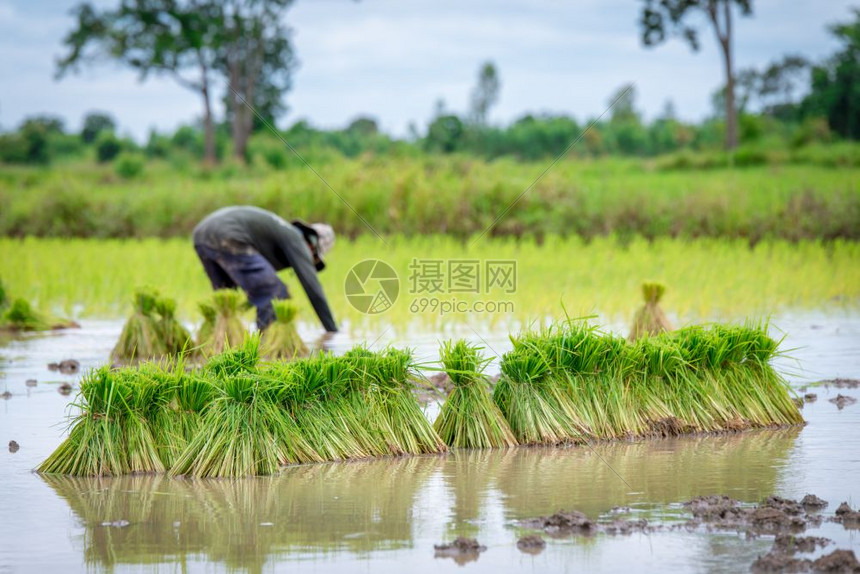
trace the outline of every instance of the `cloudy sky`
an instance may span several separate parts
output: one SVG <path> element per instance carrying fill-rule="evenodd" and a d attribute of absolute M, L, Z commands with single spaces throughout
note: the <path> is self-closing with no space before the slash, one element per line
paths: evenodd
<path fill-rule="evenodd" d="M 722 64 L 711 30 L 703 27 L 702 50 L 695 54 L 678 39 L 648 50 L 640 45 L 637 23 L 641 3 L 636 0 L 361 0 L 298 0 L 287 13 L 300 63 L 288 101 L 290 111 L 281 126 L 303 118 L 320 127 L 340 127 L 359 114 L 375 116 L 385 130 L 403 136 L 412 121 L 422 130 L 440 97 L 451 111 L 465 111 L 479 65 L 488 59 L 496 62 L 502 81 L 501 99 L 490 115 L 493 122 L 506 123 L 528 112 L 566 113 L 582 119 L 603 113 L 609 95 L 623 83 L 635 82 L 639 106 L 649 118 L 659 113 L 669 98 L 682 118 L 696 120 L 710 113 L 710 93 L 722 83 Z M 63 117 L 71 129 L 78 129 L 82 115 L 91 110 L 104 110 L 117 117 L 122 131 L 142 139 L 151 128 L 168 129 L 201 115 L 200 98 L 167 79 L 150 79 L 141 84 L 133 73 L 105 64 L 55 82 L 54 60 L 62 51 L 61 39 L 73 24 L 69 12 L 76 2 L 53 0 L 0 0 L 0 129 L 9 130 L 30 114 L 49 113 Z M 787 52 L 798 53 L 820 60 L 837 48 L 824 27 L 831 22 L 848 19 L 854 0 L 755 0 L 755 16 L 736 21 L 736 66 L 761 66 Z M 110 6 L 117 0 L 96 0 L 95 5 Z"/>

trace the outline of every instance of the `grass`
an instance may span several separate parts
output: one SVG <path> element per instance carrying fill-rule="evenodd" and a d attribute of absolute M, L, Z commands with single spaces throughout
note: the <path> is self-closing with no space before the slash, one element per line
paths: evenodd
<path fill-rule="evenodd" d="M 327 259 L 328 269 L 318 274 L 336 319 L 342 327 L 377 329 L 379 321 L 408 329 L 440 328 L 461 321 L 510 326 L 562 315 L 562 305 L 576 316 L 600 313 L 603 322 L 627 322 L 641 304 L 641 281 L 657 277 L 668 289 L 660 303 L 676 326 L 704 320 L 737 320 L 749 316 L 762 316 L 788 309 L 856 309 L 860 300 L 860 244 L 852 242 L 761 242 L 751 249 L 744 241 L 702 239 L 692 242 L 670 239 L 621 241 L 616 238 L 597 238 L 587 244 L 579 239 L 546 238 L 542 246 L 531 240 L 489 239 L 466 245 L 452 238 L 438 236 L 414 238 L 388 237 L 386 246 L 377 238 L 363 237 L 355 241 L 339 241 Z M 116 240 L 0 239 L 0 274 L 11 293 L 26 293 L 30 303 L 46 311 L 75 318 L 124 316 L 128 294 L 144 285 L 156 285 L 177 300 L 177 316 L 185 322 L 197 317 L 197 303 L 213 293 L 191 245 L 185 240 Z M 456 259 L 496 259 L 517 261 L 517 291 L 513 292 L 437 294 L 411 293 L 410 266 L 414 258 L 439 260 Z M 344 295 L 343 284 L 351 266 L 370 257 L 377 257 L 391 264 L 400 277 L 400 295 L 391 309 L 382 315 L 366 316 L 353 309 Z M 441 313 L 441 307 L 415 305 L 435 299 L 447 301 L 511 301 L 514 309 L 496 313 L 462 312 Z M 315 314 L 291 270 L 280 273 L 293 294 L 302 321 L 314 322 Z M 63 253 L 64 265 L 56 265 L 56 253 Z"/>
<path fill-rule="evenodd" d="M 115 237 L 188 236 L 194 225 L 210 212 L 225 205 L 250 203 L 283 214 L 330 222 L 341 234 L 351 237 L 369 233 L 353 208 L 380 233 L 418 235 L 442 232 L 463 238 L 493 227 L 493 235 L 518 236 L 564 235 L 591 238 L 612 234 L 653 238 L 669 236 L 740 238 L 754 242 L 766 238 L 805 239 L 860 238 L 860 191 L 856 185 L 858 168 L 823 165 L 775 165 L 734 168 L 719 166 L 707 169 L 664 170 L 662 160 L 612 159 L 562 160 L 517 202 L 516 209 L 492 226 L 500 212 L 532 184 L 546 168 L 547 161 L 528 163 L 505 158 L 490 162 L 462 156 L 403 158 L 370 156 L 315 165 L 318 172 L 350 205 L 340 201 L 311 170 L 298 163 L 282 170 L 234 169 L 176 171 L 166 165 L 150 164 L 142 176 L 130 182 L 115 176 L 112 166 L 98 166 L 83 162 L 62 164 L 48 168 L 5 168 L 0 183 L 0 236 Z"/>

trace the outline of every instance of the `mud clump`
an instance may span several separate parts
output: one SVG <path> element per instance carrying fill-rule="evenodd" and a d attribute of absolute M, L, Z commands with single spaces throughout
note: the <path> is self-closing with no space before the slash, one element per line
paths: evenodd
<path fill-rule="evenodd" d="M 791 516 L 781 510 L 769 507 L 761 507 L 753 511 L 750 515 L 750 524 L 756 533 L 777 533 L 787 531 L 801 531 L 805 528 L 806 523 L 802 518 L 795 516 Z"/>
<path fill-rule="evenodd" d="M 8 400 L 12 398 L 12 393 L 7 390 L 0 394 L 0 395 L 3 399 Z"/>
<path fill-rule="evenodd" d="M 538 535 L 528 535 L 519 539 L 517 543 L 517 548 L 522 552 L 535 555 L 543 551 L 547 543 Z"/>
<path fill-rule="evenodd" d="M 848 388 L 852 389 L 856 388 L 860 388 L 860 380 L 854 379 L 838 378 L 829 380 L 821 381 L 821 383 L 827 386 L 832 386 L 838 388 Z"/>
<path fill-rule="evenodd" d="M 812 494 L 803 499 L 814 504 L 807 506 L 796 501 L 776 496 L 767 497 L 759 506 L 753 508 L 741 506 L 740 502 L 725 496 L 708 496 L 698 497 L 686 503 L 694 517 L 686 524 L 686 528 L 694 528 L 704 524 L 713 529 L 726 529 L 746 531 L 748 535 L 795 533 L 804 530 L 807 526 L 820 524 L 822 520 L 820 516 L 807 514 L 806 509 L 821 508 L 820 504 L 827 504 Z"/>
<path fill-rule="evenodd" d="M 440 372 L 426 378 L 433 387 L 447 394 L 453 390 L 453 384 L 450 378 L 446 372 Z"/>
<path fill-rule="evenodd" d="M 66 359 L 59 362 L 52 362 L 47 365 L 48 369 L 53 372 L 60 372 L 61 374 L 72 375 L 80 372 L 80 362 L 74 359 Z"/>
<path fill-rule="evenodd" d="M 847 502 L 844 502 L 836 509 L 834 518 L 830 519 L 834 522 L 842 524 L 847 529 L 860 529 L 860 512 L 854 510 L 849 506 Z"/>
<path fill-rule="evenodd" d="M 62 395 L 66 396 L 70 394 L 72 394 L 71 393 L 73 389 L 72 385 L 66 382 L 64 382 L 58 386 L 58 392 Z"/>
<path fill-rule="evenodd" d="M 834 551 L 815 560 L 812 564 L 813 570 L 817 572 L 860 572 L 860 564 L 852 550 L 834 550 Z"/>
<path fill-rule="evenodd" d="M 816 393 L 806 393 L 803 397 L 804 401 L 808 403 L 815 402 L 818 398 Z"/>
<path fill-rule="evenodd" d="M 808 572 L 813 562 L 807 559 L 797 559 L 789 555 L 772 552 L 758 557 L 752 565 L 750 569 L 754 572 L 783 572 L 789 573 Z"/>
<path fill-rule="evenodd" d="M 652 421 L 650 425 L 651 429 L 651 434 L 654 436 L 667 437 L 673 437 L 684 433 L 689 428 L 681 420 L 675 417 L 667 417 L 656 421 Z"/>
<path fill-rule="evenodd" d="M 798 552 L 805 553 L 814 552 L 817 547 L 824 547 L 833 542 L 828 538 L 810 536 L 804 537 L 797 537 L 790 535 L 778 535 L 775 539 L 771 553 L 793 554 Z"/>
<path fill-rule="evenodd" d="M 720 496 L 714 495 L 712 496 L 703 496 L 697 497 L 684 504 L 689 507 L 694 519 L 710 522 L 715 521 L 741 521 L 749 511 L 749 510 L 739 506 L 740 502 L 725 495 Z"/>
<path fill-rule="evenodd" d="M 38 385 L 38 381 L 35 379 L 27 379 L 24 384 L 28 387 L 34 387 Z"/>
<path fill-rule="evenodd" d="M 646 519 L 639 519 L 637 520 L 617 520 L 602 527 L 602 530 L 608 534 L 613 535 L 628 535 L 637 532 L 649 532 L 652 530 Z"/>
<path fill-rule="evenodd" d="M 857 401 L 855 398 L 848 396 L 838 394 L 836 398 L 828 400 L 832 403 L 836 405 L 839 410 L 841 410 L 847 406 L 854 405 Z"/>
<path fill-rule="evenodd" d="M 14 454 L 15 453 L 19 450 L 20 446 L 15 440 L 10 440 L 8 447 L 9 452 Z"/>
<path fill-rule="evenodd" d="M 542 529 L 549 533 L 556 534 L 564 534 L 569 533 L 585 535 L 593 535 L 597 530 L 597 524 L 581 512 L 573 510 L 574 511 L 560 511 L 548 517 L 540 517 L 528 523 L 532 527 Z"/>
<path fill-rule="evenodd" d="M 813 494 L 806 494 L 800 503 L 806 511 L 813 510 L 821 509 L 827 506 L 829 504 L 827 502 Z"/>
<path fill-rule="evenodd" d="M 481 545 L 476 539 L 461 537 L 457 537 L 454 541 L 448 544 L 434 545 L 435 555 L 436 558 L 445 558 L 450 557 L 459 565 L 463 565 L 469 562 L 477 560 L 481 552 L 486 551 L 486 546 Z"/>

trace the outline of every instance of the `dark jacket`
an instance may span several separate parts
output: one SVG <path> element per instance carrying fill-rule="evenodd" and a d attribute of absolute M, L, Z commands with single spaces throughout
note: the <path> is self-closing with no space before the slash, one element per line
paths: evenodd
<path fill-rule="evenodd" d="M 313 255 L 302 232 L 297 227 L 271 212 L 252 206 L 233 206 L 217 210 L 201 221 L 193 231 L 194 244 L 232 253 L 259 253 L 277 270 L 292 268 L 295 272 L 322 324 L 329 331 L 338 330 L 318 278 Z"/>

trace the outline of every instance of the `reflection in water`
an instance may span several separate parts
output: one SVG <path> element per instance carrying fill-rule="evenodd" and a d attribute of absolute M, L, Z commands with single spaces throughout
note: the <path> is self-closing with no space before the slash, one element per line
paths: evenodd
<path fill-rule="evenodd" d="M 280 476 L 234 480 L 179 480 L 156 476 L 129 476 L 112 478 L 42 477 L 71 507 L 84 526 L 82 545 L 85 563 L 93 566 L 210 561 L 256 573 L 270 560 L 312 558 L 342 552 L 364 555 L 372 551 L 411 548 L 417 528 L 440 536 L 477 536 L 488 509 L 500 507 L 506 522 L 551 513 L 560 509 L 578 509 L 595 517 L 621 501 L 642 509 L 685 500 L 702 493 L 727 493 L 750 502 L 772 493 L 800 427 L 774 431 L 763 431 L 715 437 L 691 437 L 667 440 L 564 449 L 538 448 L 453 452 L 449 455 L 321 464 L 289 467 Z M 432 513 L 415 510 L 421 497 L 453 501 L 451 510 L 435 506 Z M 122 528 L 104 524 L 125 520 L 130 524 Z M 624 477 L 634 493 L 611 471 L 610 466 Z M 450 496 L 440 496 L 435 483 L 440 483 Z"/>

